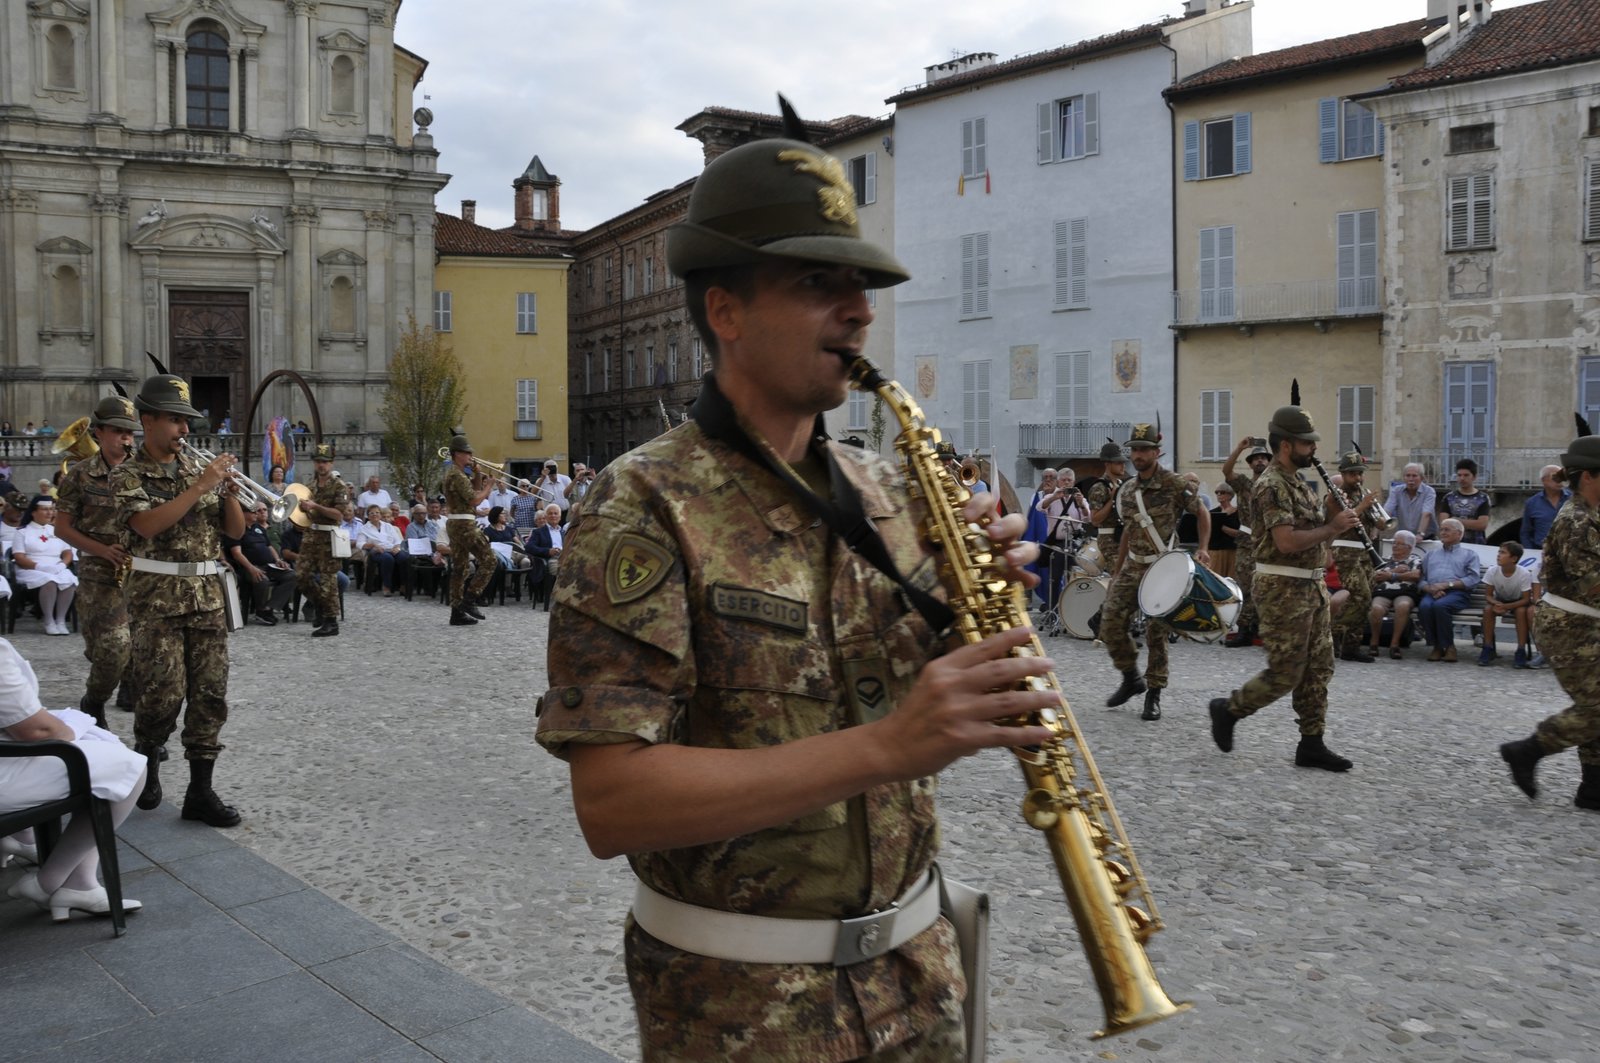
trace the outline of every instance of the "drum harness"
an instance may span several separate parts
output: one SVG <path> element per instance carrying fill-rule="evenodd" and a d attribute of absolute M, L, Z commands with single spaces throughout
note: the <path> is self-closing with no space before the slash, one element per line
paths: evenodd
<path fill-rule="evenodd" d="M 1176 527 L 1169 542 L 1164 545 L 1153 530 L 1154 522 L 1149 516 L 1142 498 L 1142 487 L 1137 476 L 1124 483 L 1132 484 L 1132 490 L 1138 511 L 1137 522 L 1143 529 L 1155 548 L 1156 553 L 1151 555 L 1143 555 L 1132 553 L 1130 548 L 1129 559 L 1139 564 L 1151 564 L 1163 554 L 1176 548 Z"/>

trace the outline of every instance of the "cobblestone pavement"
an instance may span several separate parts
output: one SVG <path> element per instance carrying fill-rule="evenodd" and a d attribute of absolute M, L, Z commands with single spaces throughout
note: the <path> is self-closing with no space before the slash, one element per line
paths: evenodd
<path fill-rule="evenodd" d="M 1194 1001 L 1194 1011 L 1111 1041 L 1087 1041 L 1102 1013 L 1045 845 L 1018 817 L 1018 770 L 1000 753 L 967 760 L 945 773 L 941 799 L 947 871 L 991 890 L 995 914 L 989 1059 L 1009 1063 L 1091 1060 L 1589 1061 L 1600 1033 L 1590 980 L 1600 974 L 1600 944 L 1592 928 L 1600 907 L 1600 819 L 1569 804 L 1579 771 L 1572 753 L 1543 761 L 1541 798 L 1532 804 L 1512 787 L 1495 750 L 1562 702 L 1551 672 L 1425 663 L 1416 649 L 1407 661 L 1340 665 L 1333 683 L 1328 744 L 1357 763 L 1347 776 L 1293 768 L 1295 729 L 1286 703 L 1241 723 L 1234 754 L 1221 755 L 1209 741 L 1204 707 L 1264 664 L 1261 651 L 1178 644 L 1161 722 L 1141 723 L 1136 702 L 1115 711 L 1102 706 L 1117 679 L 1104 652 L 1083 641 L 1048 640 L 1060 675 L 1168 923 L 1149 950 L 1169 995 Z M 442 605 L 351 595 L 341 636 L 312 641 L 308 624 L 250 627 L 232 638 L 231 713 L 217 787 L 246 817 L 234 838 L 441 961 L 624 1058 L 638 1058 L 619 942 L 632 884 L 625 861 L 596 862 L 582 845 L 569 804 L 566 768 L 533 745 L 534 699 L 543 688 L 546 614 L 508 603 L 475 628 L 448 628 Z M 47 638 L 26 618 L 13 639 L 42 677 L 48 705 L 76 703 L 85 669 L 78 638 Z M 112 724 L 126 736 L 132 717 L 116 712 Z"/>

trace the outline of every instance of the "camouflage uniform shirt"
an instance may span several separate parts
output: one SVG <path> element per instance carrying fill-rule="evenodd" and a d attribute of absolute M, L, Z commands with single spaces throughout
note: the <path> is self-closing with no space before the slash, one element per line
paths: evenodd
<path fill-rule="evenodd" d="M 1297 530 L 1320 528 L 1325 522 L 1323 503 L 1316 490 L 1301 474 L 1289 474 L 1275 461 L 1257 478 L 1252 492 L 1254 561 L 1258 565 L 1278 565 L 1325 571 L 1329 560 L 1327 543 L 1319 542 L 1299 552 L 1285 553 L 1277 547 L 1272 529 L 1285 524 Z"/>
<path fill-rule="evenodd" d="M 70 517 L 74 529 L 101 543 L 126 546 L 129 534 L 125 519 L 117 504 L 112 487 L 113 467 L 107 464 L 103 455 L 98 453 L 71 466 L 59 484 L 57 506 L 59 513 Z M 79 556 L 79 573 L 82 580 L 109 584 L 116 582 L 116 569 L 110 562 L 81 550 Z"/>
<path fill-rule="evenodd" d="M 473 514 L 473 492 L 470 478 L 453 463 L 445 474 L 441 490 L 445 498 L 445 514 Z"/>
<path fill-rule="evenodd" d="M 1545 543 L 1539 580 L 1545 592 L 1595 608 L 1600 608 L 1600 515 L 1575 493 L 1556 515 Z"/>
<path fill-rule="evenodd" d="M 221 559 L 220 527 L 222 500 L 215 491 L 207 491 L 175 524 L 151 540 L 129 530 L 127 543 L 134 556 L 166 562 L 202 562 Z M 201 477 L 202 466 L 184 454 L 168 465 L 155 461 L 141 448 L 132 458 L 116 467 L 111 474 L 111 485 L 125 522 L 133 514 L 152 510 L 180 495 Z M 224 605 L 220 582 L 216 576 L 178 576 L 136 571 L 129 573 L 127 584 L 131 611 L 137 616 L 169 617 L 221 610 Z"/>
<path fill-rule="evenodd" d="M 1129 540 L 1128 561 L 1134 564 L 1146 564 L 1137 558 L 1151 558 L 1167 550 L 1172 542 L 1180 515 L 1185 511 L 1199 512 L 1198 500 L 1190 491 L 1188 482 L 1170 470 L 1157 466 L 1147 481 L 1135 476 L 1125 481 L 1118 490 L 1117 510 Z M 1151 523 L 1148 532 L 1141 522 L 1139 500 L 1136 496 L 1142 497 L 1144 510 Z M 1152 540 L 1152 532 L 1159 545 Z"/>
<path fill-rule="evenodd" d="M 552 688 L 542 700 L 538 741 L 559 757 L 572 743 L 665 742 L 720 748 L 768 747 L 879 718 L 910 690 L 920 669 L 939 649 L 928 626 L 880 571 L 848 550 L 768 470 L 690 423 L 632 452 L 597 478 L 568 537 L 551 616 L 548 664 Z M 896 951 L 850 966 L 732 963 L 679 951 L 645 933 L 629 920 L 627 964 L 647 1050 L 684 1058 L 808 1062 L 852 1059 L 886 1048 L 959 1015 L 964 983 L 949 926 L 943 919 Z M 705 907 L 787 919 L 858 916 L 886 904 L 922 880 L 938 849 L 933 777 L 885 785 L 760 832 L 687 848 L 634 854 L 629 861 L 642 882 L 667 896 Z M 923 546 L 919 513 L 884 459 L 858 448 L 828 445 L 902 571 L 924 589 L 936 585 L 935 566 Z"/>

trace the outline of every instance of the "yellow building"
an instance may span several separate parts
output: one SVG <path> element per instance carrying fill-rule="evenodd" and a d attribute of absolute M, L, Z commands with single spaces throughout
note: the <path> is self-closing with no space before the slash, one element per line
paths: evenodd
<path fill-rule="evenodd" d="M 546 459 L 554 459 L 570 474 L 567 369 L 568 272 L 572 257 L 560 229 L 495 230 L 474 224 L 475 202 L 463 201 L 463 217 L 437 215 L 435 287 L 432 325 L 463 365 L 466 407 L 464 426 L 477 455 L 530 477 Z"/>
<path fill-rule="evenodd" d="M 1320 457 L 1331 465 L 1354 443 L 1387 468 L 1367 478 L 1371 487 L 1398 476 L 1397 465 L 1379 452 L 1384 294 L 1381 278 L 1384 130 L 1370 109 L 1348 98 L 1423 64 L 1423 38 L 1436 23 L 1417 21 L 1226 62 L 1185 79 L 1165 93 L 1174 110 L 1176 274 L 1172 325 L 1178 337 L 1176 402 L 1178 422 L 1167 448 L 1177 469 L 1196 472 L 1209 487 L 1220 479 L 1220 465 L 1243 435 L 1264 436 L 1271 410 L 1289 402 L 1292 379 L 1321 434 Z"/>

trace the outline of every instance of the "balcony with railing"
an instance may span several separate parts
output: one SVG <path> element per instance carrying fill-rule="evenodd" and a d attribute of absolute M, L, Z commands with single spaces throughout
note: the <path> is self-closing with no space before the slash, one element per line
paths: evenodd
<path fill-rule="evenodd" d="M 1477 462 L 1479 469 L 1476 482 L 1480 488 L 1494 490 L 1540 490 L 1540 474 L 1544 466 L 1556 463 L 1564 444 L 1556 443 L 1547 448 L 1521 448 L 1487 447 L 1464 444 L 1442 448 L 1420 448 L 1410 450 L 1407 461 L 1421 463 L 1425 468 L 1424 479 L 1429 483 L 1450 485 L 1453 489 L 1455 464 L 1465 457 Z M 1402 470 L 1393 470 L 1392 479 L 1400 479 Z"/>
<path fill-rule="evenodd" d="M 1329 279 L 1217 288 L 1173 291 L 1173 329 L 1231 326 L 1246 329 L 1258 324 L 1306 321 L 1323 331 L 1333 319 L 1373 316 L 1381 313 L 1380 285 L 1376 278 L 1339 280 Z"/>
<path fill-rule="evenodd" d="M 1020 424 L 1019 429 L 1019 456 L 1058 459 L 1078 457 L 1095 457 L 1108 438 L 1120 443 L 1127 439 L 1132 429 L 1131 422 L 1114 422 L 1061 421 L 1041 424 Z"/>

